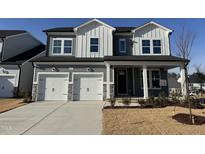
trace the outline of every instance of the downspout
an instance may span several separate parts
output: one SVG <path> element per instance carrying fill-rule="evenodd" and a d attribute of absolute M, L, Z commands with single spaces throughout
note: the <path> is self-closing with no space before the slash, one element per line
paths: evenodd
<path fill-rule="evenodd" d="M 16 95 L 18 98 L 20 90 L 20 85 L 21 81 L 20 83 L 21 75 L 21 65 L 18 64 L 19 71 L 18 84 L 17 89 L 17 93 Z"/>
<path fill-rule="evenodd" d="M 132 39 L 132 57 L 134 54 L 134 45 L 135 41 L 134 36 L 135 32 L 132 31 L 133 36 Z"/>
<path fill-rule="evenodd" d="M 37 69 L 36 63 L 35 65 L 33 61 L 32 63 L 33 68 L 33 72 L 32 85 L 31 96 L 31 100 L 34 101 L 38 100 L 37 99 L 37 97 L 36 99 L 37 95 L 35 92 L 35 96 L 33 95 L 34 83 L 36 72 L 36 67 Z"/>

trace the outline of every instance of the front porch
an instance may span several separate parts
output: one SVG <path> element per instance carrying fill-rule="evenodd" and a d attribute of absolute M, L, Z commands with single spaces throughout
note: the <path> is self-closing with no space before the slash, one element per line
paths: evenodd
<path fill-rule="evenodd" d="M 140 99 L 147 99 L 150 97 L 157 97 L 160 95 L 169 96 L 168 83 L 168 70 L 173 68 L 180 67 L 180 74 L 181 90 L 182 96 L 186 96 L 186 92 L 185 73 L 183 67 L 183 63 L 181 62 L 146 62 L 128 61 L 124 62 L 114 61 L 109 61 L 111 62 L 106 62 L 106 77 L 107 81 L 106 88 L 106 99 L 112 98 L 123 99 L 121 98 Z M 112 70 L 114 75 L 113 80 L 114 81 L 110 82 L 110 71 Z"/>

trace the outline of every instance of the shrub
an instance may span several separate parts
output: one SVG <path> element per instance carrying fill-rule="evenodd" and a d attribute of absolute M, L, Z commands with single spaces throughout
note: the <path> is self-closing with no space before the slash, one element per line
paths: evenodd
<path fill-rule="evenodd" d="M 116 99 L 115 98 L 111 98 L 107 100 L 109 101 L 107 102 L 109 102 L 111 107 L 114 107 L 116 102 Z"/>
<path fill-rule="evenodd" d="M 161 106 L 166 106 L 168 104 L 168 100 L 165 93 L 164 92 L 160 92 L 162 93 L 159 93 L 158 100 L 158 105 Z"/>
<path fill-rule="evenodd" d="M 145 105 L 146 101 L 147 100 L 141 99 L 139 99 L 138 102 L 140 105 Z"/>
<path fill-rule="evenodd" d="M 128 105 L 128 107 L 131 103 L 131 99 L 127 98 L 126 98 L 122 100 L 122 102 L 124 105 Z"/>
<path fill-rule="evenodd" d="M 27 91 L 20 91 L 18 94 L 19 97 L 24 99 L 25 100 L 23 101 L 27 103 L 31 101 L 30 93 Z"/>
<path fill-rule="evenodd" d="M 172 103 L 179 103 L 180 102 L 179 97 L 181 96 L 177 93 L 172 92 L 170 96 L 171 98 Z"/>

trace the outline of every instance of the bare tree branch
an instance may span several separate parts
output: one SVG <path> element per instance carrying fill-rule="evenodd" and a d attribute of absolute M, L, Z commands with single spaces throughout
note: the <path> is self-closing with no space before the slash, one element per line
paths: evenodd
<path fill-rule="evenodd" d="M 184 59 L 191 60 L 191 53 L 194 42 L 196 37 L 196 33 L 195 32 L 187 31 L 187 30 L 185 26 L 186 25 L 182 25 L 182 29 L 180 33 L 178 35 L 176 41 L 176 45 L 178 49 L 177 54 L 180 57 Z M 185 61 L 183 66 L 185 71 L 185 83 L 187 94 L 186 99 L 189 105 L 190 120 L 193 122 L 192 120 L 192 116 L 191 103 L 189 98 L 189 94 L 188 79 L 188 66 L 189 62 L 187 61 Z"/>

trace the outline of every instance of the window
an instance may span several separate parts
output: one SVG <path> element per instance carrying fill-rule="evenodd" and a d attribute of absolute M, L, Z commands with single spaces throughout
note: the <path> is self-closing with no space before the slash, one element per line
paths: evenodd
<path fill-rule="evenodd" d="M 156 54 L 161 54 L 161 40 L 153 40 L 153 53 Z"/>
<path fill-rule="evenodd" d="M 156 40 L 158 39 L 154 40 L 153 39 L 149 40 L 142 40 L 142 54 L 161 54 L 161 40 Z"/>
<path fill-rule="evenodd" d="M 98 52 L 99 50 L 99 39 L 97 38 L 91 38 L 90 41 L 90 52 Z"/>
<path fill-rule="evenodd" d="M 160 71 L 158 70 L 147 70 L 147 76 L 148 88 L 150 89 L 154 89 L 161 88 L 160 83 Z M 140 76 L 141 88 L 143 88 L 143 71 L 141 70 Z"/>
<path fill-rule="evenodd" d="M 72 51 L 72 41 L 70 40 L 64 40 L 64 53 L 66 54 L 70 54 Z"/>
<path fill-rule="evenodd" d="M 126 53 L 126 39 L 119 39 L 119 52 L 122 53 Z"/>
<path fill-rule="evenodd" d="M 150 54 L 150 40 L 142 40 L 142 53 L 145 54 Z"/>
<path fill-rule="evenodd" d="M 53 41 L 53 55 L 71 55 L 72 53 L 72 39 L 68 38 L 54 38 Z"/>
<path fill-rule="evenodd" d="M 153 70 L 151 73 L 152 75 L 152 88 L 160 88 L 160 72 L 158 71 Z"/>
<path fill-rule="evenodd" d="M 61 52 L 61 47 L 62 41 L 60 40 L 54 40 L 53 49 L 53 53 L 56 54 L 60 54 Z"/>

